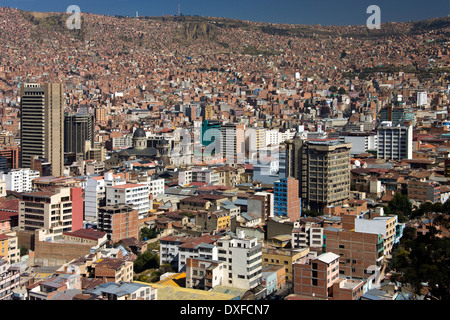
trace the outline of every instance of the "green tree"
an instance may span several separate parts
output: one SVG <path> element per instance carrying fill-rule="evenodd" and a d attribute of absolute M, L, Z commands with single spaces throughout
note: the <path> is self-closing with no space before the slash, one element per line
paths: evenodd
<path fill-rule="evenodd" d="M 343 87 L 339 88 L 338 93 L 338 94 L 342 95 L 347 93 L 346 92 L 345 88 L 341 88 Z"/>
<path fill-rule="evenodd" d="M 28 254 L 28 248 L 24 246 L 21 246 L 20 249 L 20 255 L 21 257 Z"/>
<path fill-rule="evenodd" d="M 337 92 L 338 90 L 339 89 L 335 86 L 331 86 L 329 89 L 330 92 L 333 93 Z"/>
<path fill-rule="evenodd" d="M 148 269 L 159 268 L 159 256 L 151 251 L 148 250 L 143 253 L 139 254 L 134 263 L 134 272 L 136 273 L 140 273 Z"/>
<path fill-rule="evenodd" d="M 318 211 L 317 210 L 313 210 L 303 209 L 302 211 L 302 215 L 304 215 L 308 217 L 316 217 L 322 214 Z"/>
<path fill-rule="evenodd" d="M 420 294 L 424 283 L 428 283 L 428 289 L 432 297 L 441 300 L 450 300 L 450 238 L 441 238 L 436 236 L 440 233 L 435 229 L 425 235 L 420 235 L 416 236 L 415 229 L 411 228 L 406 228 L 399 247 L 393 251 L 391 262 L 391 267 L 395 272 L 391 280 L 410 285 L 415 294 Z"/>
<path fill-rule="evenodd" d="M 404 195 L 399 192 L 397 192 L 393 198 L 388 204 L 388 208 L 390 209 L 390 213 L 398 215 L 399 222 L 406 222 L 411 215 L 412 211 L 412 205 L 409 199 L 406 195 Z"/>
<path fill-rule="evenodd" d="M 156 238 L 158 233 L 156 230 L 157 229 L 144 227 L 140 230 L 140 238 L 141 240 L 148 239 L 146 240 Z"/>

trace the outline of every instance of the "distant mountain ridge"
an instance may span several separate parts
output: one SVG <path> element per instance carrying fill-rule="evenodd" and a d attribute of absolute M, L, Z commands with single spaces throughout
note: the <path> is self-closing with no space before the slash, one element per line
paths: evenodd
<path fill-rule="evenodd" d="M 183 23 L 184 29 L 178 36 L 182 38 L 193 39 L 204 38 L 214 40 L 214 28 L 233 28 L 258 29 L 265 33 L 273 35 L 279 35 L 299 37 L 309 37 L 312 33 L 316 36 L 338 34 L 341 36 L 360 36 L 365 37 L 369 35 L 377 36 L 383 35 L 414 34 L 447 28 L 450 27 L 450 17 L 443 17 L 431 18 L 426 20 L 405 22 L 383 22 L 381 30 L 368 30 L 365 26 L 357 25 L 350 25 L 351 28 L 355 28 L 354 32 L 348 32 L 348 26 L 327 26 L 295 24 L 286 24 L 262 22 L 250 21 L 228 18 L 193 16 L 144 16 L 137 19 L 166 22 L 176 22 Z M 65 13 L 21 11 L 24 16 L 34 23 L 55 26 L 62 26 L 65 22 L 65 18 L 69 15 Z M 116 16 L 109 16 L 119 19 L 136 19 L 135 17 Z"/>
<path fill-rule="evenodd" d="M 350 79 L 357 77 L 369 79 L 378 72 L 389 73 L 404 72 L 415 73 L 418 79 L 436 78 L 449 70 L 448 64 L 439 55 L 448 56 L 450 33 L 450 17 L 437 18 L 413 22 L 384 22 L 380 30 L 369 30 L 366 25 L 344 26 L 298 25 L 255 22 L 235 19 L 192 16 L 131 17 L 101 15 L 89 13 L 81 13 L 81 30 L 71 30 L 65 25 L 70 13 L 52 13 L 32 12 L 0 7 L 0 19 L 8 21 L 0 27 L 2 55 L 0 61 L 26 70 L 31 68 L 38 74 L 53 77 L 65 75 L 76 78 L 109 77 L 118 77 L 116 69 L 125 69 L 135 77 L 145 77 L 163 66 L 173 69 L 186 68 L 209 72 L 259 72 L 263 78 L 267 74 L 300 72 L 304 78 L 328 79 L 332 77 Z M 95 64 L 98 70 L 86 67 L 90 63 Z"/>

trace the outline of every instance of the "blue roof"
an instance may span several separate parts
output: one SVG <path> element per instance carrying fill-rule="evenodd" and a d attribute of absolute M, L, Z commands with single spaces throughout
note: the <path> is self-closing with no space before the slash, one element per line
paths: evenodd
<path fill-rule="evenodd" d="M 92 293 L 99 295 L 103 293 L 107 293 L 112 294 L 119 296 L 123 296 L 129 294 L 131 294 L 140 288 L 145 286 L 147 285 L 136 283 L 125 283 L 119 284 L 121 285 L 111 282 L 109 282 L 95 287 L 93 292 Z"/>
<path fill-rule="evenodd" d="M 247 205 L 248 203 L 247 199 L 236 199 L 234 202 L 235 205 Z"/>

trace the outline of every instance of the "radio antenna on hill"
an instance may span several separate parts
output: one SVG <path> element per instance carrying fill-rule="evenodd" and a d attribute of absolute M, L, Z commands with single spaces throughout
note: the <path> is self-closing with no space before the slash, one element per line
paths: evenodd
<path fill-rule="evenodd" d="M 178 4 L 178 16 L 181 16 L 181 5 L 179 1 Z"/>

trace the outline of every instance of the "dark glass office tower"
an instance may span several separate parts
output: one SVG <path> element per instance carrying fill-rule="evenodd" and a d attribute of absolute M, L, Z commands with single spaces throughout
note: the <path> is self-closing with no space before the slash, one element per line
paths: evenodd
<path fill-rule="evenodd" d="M 43 85 L 26 83 L 21 86 L 21 109 L 20 113 L 21 125 L 21 167 L 26 168 L 30 168 L 33 157 L 43 158 L 51 163 L 52 171 L 52 175 L 57 176 L 63 176 L 64 166 L 64 157 L 63 153 L 64 145 L 63 129 L 64 113 L 64 93 L 63 84 L 59 83 L 47 83 Z"/>
<path fill-rule="evenodd" d="M 86 144 L 88 140 L 90 143 L 92 148 L 94 144 L 94 118 L 92 114 L 81 114 L 65 113 L 64 130 L 64 153 L 74 153 L 78 155 L 82 154 L 84 158 L 87 151 Z"/>

